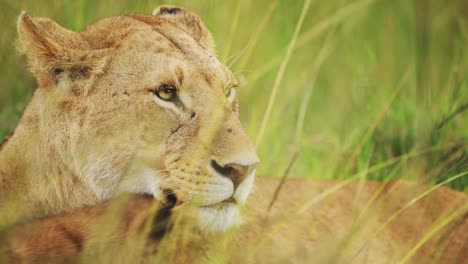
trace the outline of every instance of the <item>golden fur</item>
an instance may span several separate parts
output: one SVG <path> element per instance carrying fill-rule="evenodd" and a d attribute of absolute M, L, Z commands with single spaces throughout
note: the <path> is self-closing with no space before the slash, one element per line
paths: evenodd
<path fill-rule="evenodd" d="M 458 212 L 456 217 L 444 225 L 416 250 L 408 263 L 462 263 L 467 258 L 468 220 L 466 216 L 468 200 L 466 194 L 443 187 L 434 190 L 398 214 L 392 221 L 388 221 L 392 215 L 408 205 L 416 197 L 431 187 L 403 181 L 392 182 L 387 184 L 365 181 L 348 182 L 341 180 L 286 180 L 270 212 L 267 209 L 280 180 L 272 178 L 259 177 L 245 210 L 246 222 L 240 229 L 223 237 L 216 236 L 206 240 L 199 240 L 179 248 L 165 253 L 167 259 L 172 259 L 177 263 L 193 262 L 198 259 L 207 261 L 212 248 L 214 256 L 226 247 L 229 251 L 224 253 L 234 262 L 281 263 L 399 263 L 427 234 L 452 213 Z M 116 244 L 126 239 L 127 225 L 136 226 L 146 216 L 152 205 L 151 200 L 143 196 L 132 196 L 119 223 L 128 223 L 117 227 L 118 232 L 105 241 L 96 242 L 91 239 L 99 223 L 105 204 L 15 227 L 9 236 L 10 258 L 14 260 L 54 260 L 58 262 L 70 261 L 85 249 L 87 253 L 107 256 L 109 260 L 121 260 L 132 253 L 122 248 L 116 251 Z"/>
<path fill-rule="evenodd" d="M 208 232 L 221 231 L 239 222 L 238 206 L 244 203 L 250 191 L 258 158 L 254 148 L 238 119 L 238 105 L 233 87 L 236 81 L 231 71 L 216 59 L 211 36 L 197 15 L 181 8 L 161 6 L 150 15 L 135 14 L 108 18 L 97 21 L 80 32 L 69 31 L 47 18 L 35 18 L 24 12 L 18 20 L 19 50 L 26 55 L 31 70 L 39 85 L 12 138 L 2 147 L 0 155 L 0 209 L 14 204 L 15 219 L 23 221 L 100 203 L 120 193 L 148 193 L 163 202 L 175 202 L 179 204 L 189 201 L 200 207 L 200 228 Z M 171 88 L 175 95 L 171 102 L 160 97 L 160 91 Z"/>
<path fill-rule="evenodd" d="M 246 211 L 247 225 L 237 243 L 241 244 L 245 241 L 254 244 L 262 244 L 256 254 L 258 258 L 255 262 L 270 262 L 274 261 L 290 263 L 398 263 L 428 234 L 451 215 L 456 216 L 446 223 L 415 251 L 415 255 L 408 259 L 409 263 L 461 263 L 468 258 L 468 198 L 466 194 L 443 187 L 434 190 L 413 203 L 414 199 L 431 188 L 431 186 L 401 180 L 384 183 L 365 181 L 327 180 L 289 180 L 285 182 L 271 211 L 267 212 L 268 206 L 279 183 L 277 179 L 257 177 L 256 184 L 248 203 L 250 207 Z M 265 218 L 269 214 L 268 221 L 258 221 Z"/>

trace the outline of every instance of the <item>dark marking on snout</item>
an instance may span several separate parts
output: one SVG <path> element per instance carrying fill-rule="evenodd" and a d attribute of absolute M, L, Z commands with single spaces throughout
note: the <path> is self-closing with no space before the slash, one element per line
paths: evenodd
<path fill-rule="evenodd" d="M 181 124 L 179 124 L 175 129 L 171 130 L 170 135 L 170 136 L 176 133 L 178 133 L 176 132 L 184 126 Z"/>

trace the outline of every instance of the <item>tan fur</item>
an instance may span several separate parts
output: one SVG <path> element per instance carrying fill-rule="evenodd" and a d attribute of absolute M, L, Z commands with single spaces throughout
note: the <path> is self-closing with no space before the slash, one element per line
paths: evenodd
<path fill-rule="evenodd" d="M 102 225 L 106 218 L 106 210 L 112 209 L 111 204 L 107 203 L 81 209 L 72 213 L 67 213 L 29 223 L 18 224 L 8 232 L 7 238 L 1 245 L 2 251 L 0 255 L 0 262 L 15 263 L 22 261 L 44 263 L 69 263 L 72 257 L 75 258 L 85 250 L 90 254 L 96 254 L 100 250 L 112 250 L 120 246 L 133 234 L 144 227 L 152 211 L 158 207 L 150 196 L 136 196 L 128 201 L 120 199 L 127 207 L 121 211 L 112 213 L 122 216 L 117 219 L 113 217 L 116 227 L 112 229 L 113 233 L 108 233 L 104 236 L 98 234 L 102 229 Z"/>
<path fill-rule="evenodd" d="M 244 243 L 261 244 L 255 256 L 256 262 L 303 263 L 398 263 L 434 228 L 454 212 L 456 217 L 445 225 L 417 250 L 415 255 L 408 259 L 409 263 L 463 263 L 468 257 L 468 195 L 443 187 L 436 189 L 409 206 L 412 200 L 432 187 L 405 181 L 394 181 L 386 184 L 382 183 L 365 181 L 323 180 L 289 180 L 285 182 L 271 211 L 267 213 L 268 206 L 279 183 L 277 179 L 259 177 L 248 203 L 248 207 L 245 211 L 249 219 L 244 232 L 237 242 L 240 246 Z M 389 221 L 392 216 L 404 208 L 393 220 Z M 267 222 L 262 221 L 269 215 Z"/>
<path fill-rule="evenodd" d="M 201 213 L 211 210 L 206 206 L 216 204 L 232 196 L 240 204 L 245 202 L 253 181 L 253 170 L 258 160 L 253 146 L 239 122 L 235 99 L 225 97 L 225 90 L 236 82 L 231 71 L 215 58 L 211 36 L 197 15 L 181 8 L 162 6 L 152 15 L 137 14 L 113 17 L 99 20 L 80 32 L 73 32 L 63 28 L 48 18 L 35 18 L 24 12 L 18 20 L 19 50 L 26 55 L 31 70 L 39 85 L 13 136 L 2 148 L 0 154 L 0 210 L 14 212 L 15 216 L 8 218 L 24 221 L 98 203 L 124 192 L 147 193 L 164 202 L 165 191 L 176 194 L 179 203 L 190 201 L 204 207 L 200 209 Z M 236 188 L 237 183 L 213 168 L 213 161 L 222 166 L 249 166 L 249 175 L 238 176 L 245 180 Z M 165 102 L 153 93 L 163 85 L 170 85 L 177 89 L 177 101 Z M 221 219 L 218 224 L 220 229 L 224 228 Z M 231 212 L 239 210 L 233 206 Z"/>
<path fill-rule="evenodd" d="M 443 187 L 436 189 L 404 210 L 391 221 L 384 225 L 392 215 L 408 204 L 416 196 L 426 191 L 429 187 L 409 182 L 399 181 L 386 184 L 374 182 L 348 182 L 341 180 L 286 180 L 270 213 L 266 210 L 279 183 L 279 179 L 259 177 L 254 190 L 245 209 L 246 221 L 242 228 L 224 237 L 215 236 L 209 239 L 196 242 L 204 244 L 201 252 L 197 252 L 201 245 L 190 244 L 176 251 L 167 253 L 169 258 L 178 263 L 194 262 L 194 255 L 203 260 L 222 251 L 232 262 L 281 263 L 397 263 L 433 228 L 445 217 L 458 210 L 459 214 L 431 237 L 415 253 L 408 263 L 462 263 L 467 258 L 468 220 L 466 216 L 468 200 L 467 195 Z M 37 259 L 68 260 L 77 257 L 79 247 L 90 248 L 94 243 L 84 240 L 79 243 L 59 227 L 64 225 L 70 230 L 78 230 L 73 235 L 90 238 L 104 206 L 98 206 L 21 226 L 10 234 L 11 258 L 31 260 Z M 136 219 L 150 209 L 151 203 L 144 197 L 134 196 L 127 207 L 129 219 Z M 123 233 L 100 244 L 114 245 L 102 248 L 98 254 L 114 256 L 117 260 L 122 256 L 108 249 L 125 238 Z M 40 245 L 53 245 L 44 250 Z M 229 249 L 226 253 L 219 245 Z M 132 254 L 123 250 L 122 255 Z M 32 237 L 36 243 L 30 243 Z M 308 202 L 310 206 L 303 208 Z"/>

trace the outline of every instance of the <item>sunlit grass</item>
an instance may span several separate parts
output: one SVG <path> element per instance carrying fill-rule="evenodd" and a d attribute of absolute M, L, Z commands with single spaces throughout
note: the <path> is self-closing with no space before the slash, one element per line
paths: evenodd
<path fill-rule="evenodd" d="M 463 11 L 464 1 L 380 1 L 376 0 L 292 1 L 217 1 L 211 0 L 181 1 L 88 1 L 50 1 L 46 4 L 39 1 L 14 1 L 2 0 L 0 4 L 2 36 L 0 40 L 0 140 L 12 132 L 36 85 L 25 67 L 24 59 L 15 52 L 16 20 L 22 10 L 28 10 L 33 16 L 47 16 L 74 30 L 79 30 L 97 19 L 123 13 L 149 13 L 157 6 L 164 3 L 184 6 L 200 14 L 215 38 L 220 59 L 230 63 L 240 82 L 241 119 L 250 136 L 256 143 L 262 163 L 258 170 L 258 175 L 279 176 L 290 166 L 287 177 L 347 179 L 319 196 L 304 201 L 296 212 L 300 214 L 328 198 L 354 180 L 368 180 L 389 181 L 393 179 L 408 179 L 435 184 L 426 191 L 446 185 L 461 191 L 468 189 L 468 127 L 466 107 L 468 100 L 468 24 Z M 467 208 L 443 217 L 438 224 L 414 245 L 415 250 L 448 222 Z M 214 251 L 212 258 L 224 263 L 229 255 Z M 426 194 L 416 194 L 408 206 Z M 387 219 L 386 224 L 401 213 L 397 211 Z M 277 228 L 286 228 L 291 223 L 283 221 Z M 370 210 L 374 202 L 372 198 L 364 210 Z M 401 261 L 412 258 L 413 250 Z M 270 236 L 266 233 L 257 247 Z M 176 245 L 165 245 L 171 249 Z"/>

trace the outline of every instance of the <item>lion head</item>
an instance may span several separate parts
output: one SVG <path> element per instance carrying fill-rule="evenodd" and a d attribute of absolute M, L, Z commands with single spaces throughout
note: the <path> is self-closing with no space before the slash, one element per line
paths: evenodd
<path fill-rule="evenodd" d="M 236 93 L 237 82 L 232 72 L 216 58 L 211 35 L 197 15 L 182 8 L 163 6 L 156 9 L 152 15 L 135 14 L 101 19 L 78 33 L 68 30 L 49 19 L 31 17 L 27 12 L 21 15 L 18 24 L 20 50 L 27 56 L 30 68 L 39 85 L 22 121 L 35 120 L 37 144 L 49 159 L 48 164 L 53 164 L 54 172 L 61 177 L 73 177 L 92 192 L 99 200 L 105 200 L 120 192 L 148 193 L 165 203 L 182 204 L 189 202 L 195 205 L 199 213 L 201 228 L 210 231 L 221 231 L 235 224 L 239 215 L 239 206 L 245 203 L 253 185 L 255 168 L 259 161 L 254 147 L 239 121 Z"/>

